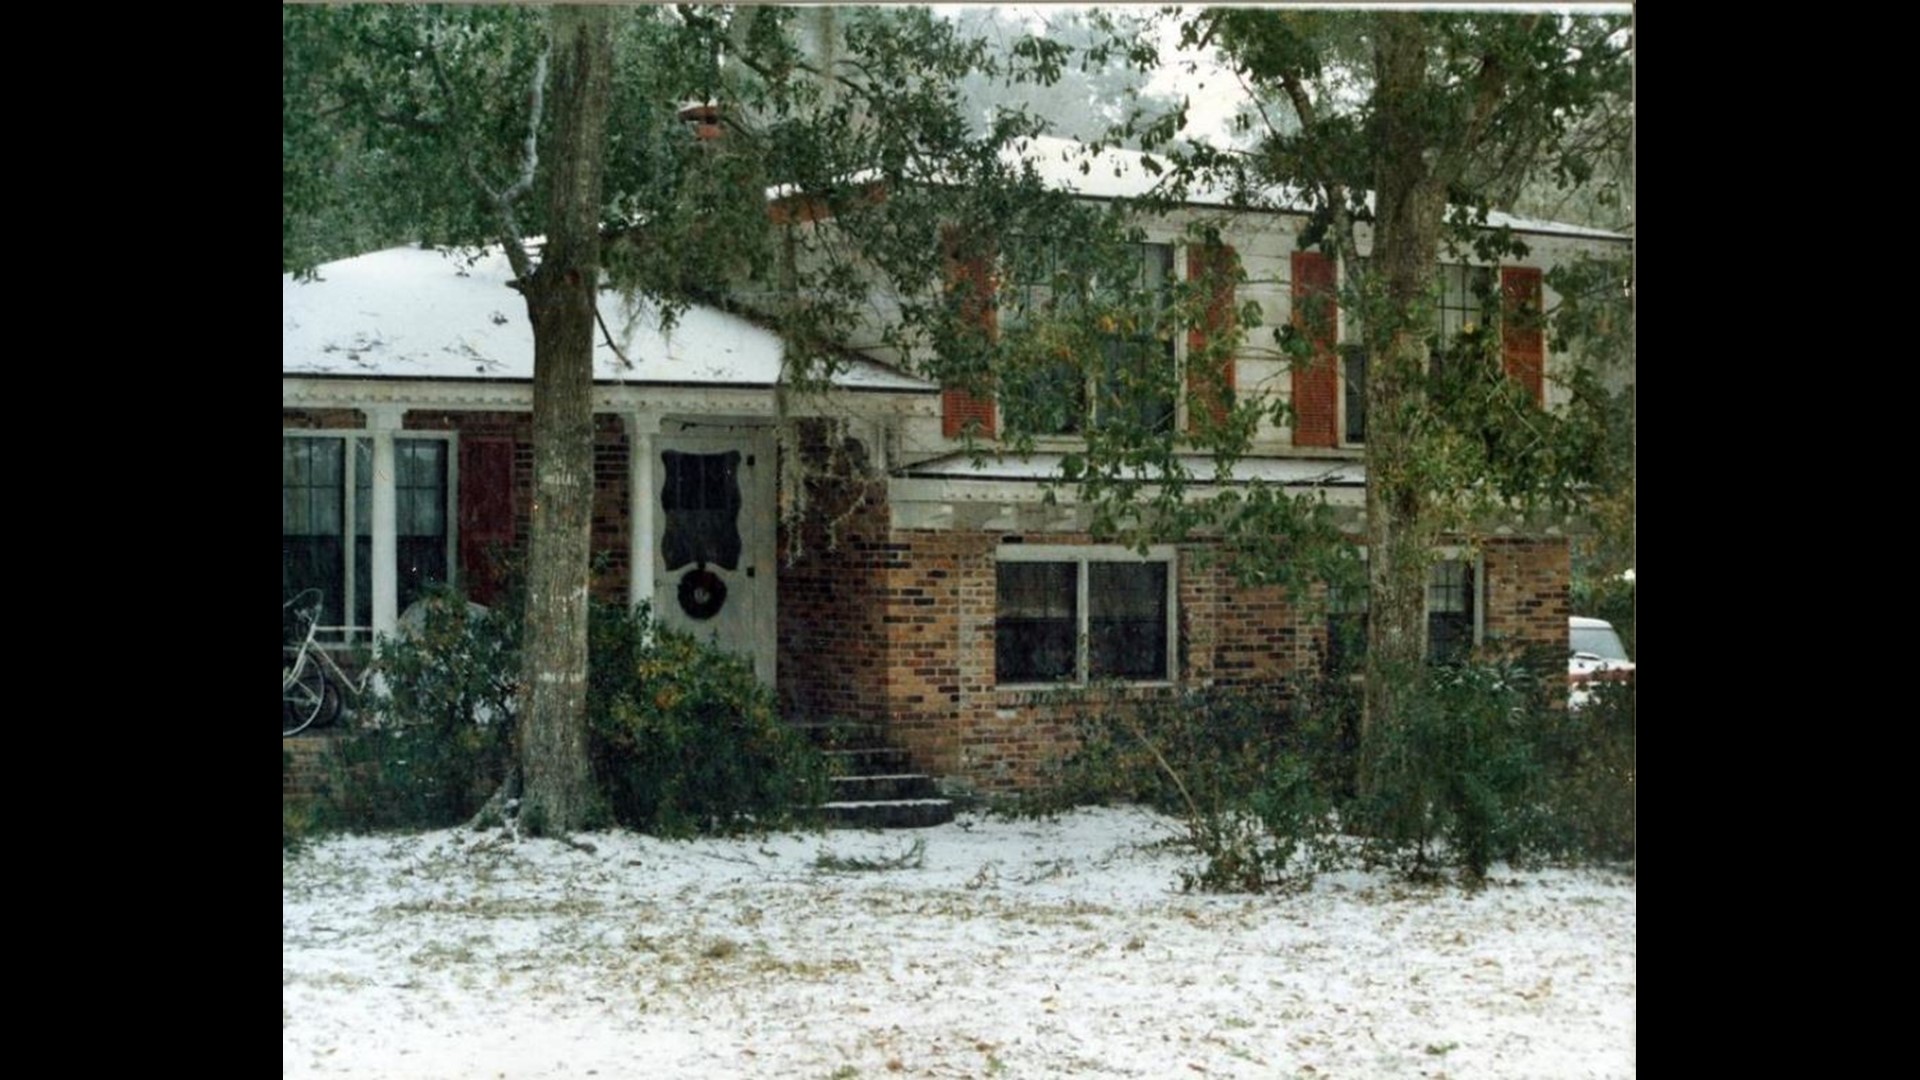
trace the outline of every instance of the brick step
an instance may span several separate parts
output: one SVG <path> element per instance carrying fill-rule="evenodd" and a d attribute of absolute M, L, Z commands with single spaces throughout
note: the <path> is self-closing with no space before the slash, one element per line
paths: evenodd
<path fill-rule="evenodd" d="M 874 774 L 837 776 L 832 779 L 831 801 L 840 802 L 867 802 L 913 800 L 938 798 L 938 791 L 931 777 L 921 773 L 878 773 Z"/>
<path fill-rule="evenodd" d="M 905 750 L 883 745 L 872 747 L 824 750 L 824 755 L 833 774 L 837 776 L 858 776 L 907 773 L 911 771 L 910 757 Z"/>
<path fill-rule="evenodd" d="M 951 801 L 943 798 L 926 798 L 878 801 L 836 801 L 823 804 L 819 809 L 823 823 L 832 828 L 892 829 L 933 827 L 951 822 L 955 816 L 955 807 Z"/>
<path fill-rule="evenodd" d="M 852 742 L 871 741 L 882 741 L 883 732 L 880 724 L 864 722 L 830 722 L 802 721 L 789 724 L 793 729 L 811 739 L 818 745 L 827 748 Z"/>

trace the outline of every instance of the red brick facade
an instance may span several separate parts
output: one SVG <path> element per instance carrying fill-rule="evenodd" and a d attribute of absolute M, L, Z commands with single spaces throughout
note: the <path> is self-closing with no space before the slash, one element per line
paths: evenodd
<path fill-rule="evenodd" d="M 1074 748 L 1077 714 L 1111 700 L 1112 690 L 1052 691 L 998 688 L 995 683 L 996 552 L 1003 544 L 1084 545 L 1094 542 L 1086 535 L 890 529 L 882 483 L 823 485 L 814 492 L 813 519 L 841 515 L 839 544 L 829 549 L 819 524 L 807 527 L 799 553 L 782 560 L 780 583 L 780 687 L 783 707 L 795 718 L 857 720 L 885 724 L 890 739 L 910 751 L 918 767 L 986 790 L 1010 791 L 1033 786 L 1048 763 Z M 1319 671 L 1327 629 L 1320 605 L 1296 605 L 1279 586 L 1245 588 L 1225 565 L 1196 546 L 1181 548 L 1176 559 L 1177 685 L 1184 687 L 1285 687 L 1291 676 Z M 1541 644 L 1565 649 L 1569 549 L 1564 540 L 1499 539 L 1484 544 L 1484 620 L 1487 643 Z M 1119 691 L 1129 699 L 1172 693 L 1170 686 L 1146 686 Z"/>

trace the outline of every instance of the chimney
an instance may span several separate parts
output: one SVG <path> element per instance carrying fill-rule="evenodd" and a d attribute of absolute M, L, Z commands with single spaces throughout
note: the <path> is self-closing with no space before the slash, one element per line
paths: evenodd
<path fill-rule="evenodd" d="M 711 142 L 720 139 L 723 133 L 719 105 L 711 101 L 690 101 L 683 104 L 678 113 L 679 119 L 688 124 L 697 140 L 704 142 Z"/>

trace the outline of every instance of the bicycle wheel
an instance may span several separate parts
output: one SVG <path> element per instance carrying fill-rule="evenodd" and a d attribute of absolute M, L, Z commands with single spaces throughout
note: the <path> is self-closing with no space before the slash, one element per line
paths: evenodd
<path fill-rule="evenodd" d="M 326 677 L 318 662 L 297 650 L 289 650 L 289 663 L 283 667 L 283 737 L 294 735 L 310 726 L 323 712 L 329 691 Z"/>

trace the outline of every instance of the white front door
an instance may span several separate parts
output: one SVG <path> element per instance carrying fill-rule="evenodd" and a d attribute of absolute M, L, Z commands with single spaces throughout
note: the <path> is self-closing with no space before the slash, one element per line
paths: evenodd
<path fill-rule="evenodd" d="M 758 677 L 771 686 L 775 676 L 775 547 L 776 505 L 774 444 L 765 429 L 739 428 L 725 433 L 663 434 L 655 441 L 653 493 L 655 500 L 653 611 L 664 626 L 689 633 L 751 659 Z"/>

